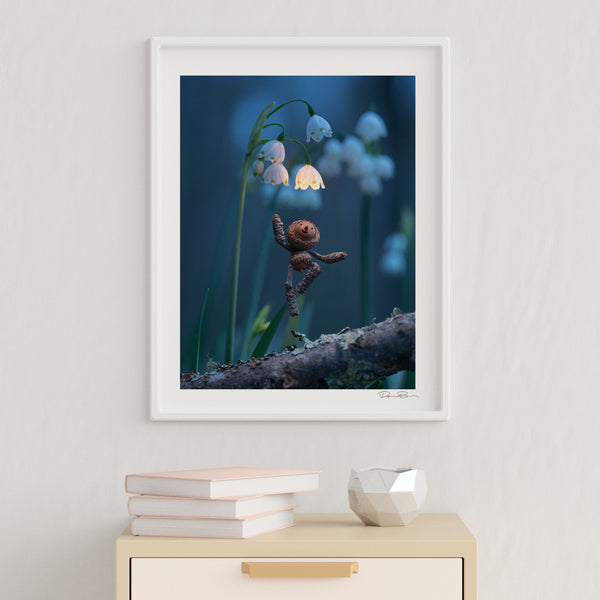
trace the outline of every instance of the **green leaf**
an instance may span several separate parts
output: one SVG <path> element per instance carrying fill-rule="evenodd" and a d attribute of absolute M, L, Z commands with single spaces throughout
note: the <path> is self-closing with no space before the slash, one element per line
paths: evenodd
<path fill-rule="evenodd" d="M 272 102 L 262 110 L 251 131 L 246 152 L 246 155 L 249 156 L 258 143 L 260 139 L 265 123 L 268 114 L 275 106 L 276 102 Z"/>
<path fill-rule="evenodd" d="M 200 350 L 202 335 L 202 331 L 205 312 L 208 297 L 210 289 L 211 288 L 207 288 L 205 294 L 198 326 L 197 343 L 196 357 L 195 370 L 196 373 L 199 372 L 199 362 Z"/>
<path fill-rule="evenodd" d="M 263 335 L 267 328 L 270 322 L 266 320 L 270 311 L 270 304 L 266 304 L 259 312 L 254 321 L 251 328 L 247 344 L 247 355 L 251 355 L 252 345 L 254 340 L 257 335 Z"/>
<path fill-rule="evenodd" d="M 278 328 L 286 310 L 289 308 L 286 302 L 284 304 L 272 320 L 264 333 L 259 340 L 252 354 L 252 357 L 257 358 L 261 358 L 266 354 Z"/>

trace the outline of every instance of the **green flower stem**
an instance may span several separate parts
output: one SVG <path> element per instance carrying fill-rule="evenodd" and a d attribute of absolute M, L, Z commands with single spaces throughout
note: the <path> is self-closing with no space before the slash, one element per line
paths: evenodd
<path fill-rule="evenodd" d="M 278 126 L 280 127 L 282 131 L 282 135 L 285 135 L 285 129 L 283 125 L 279 123 L 274 122 L 272 123 L 265 124 L 264 128 L 262 129 L 272 126 Z"/>
<path fill-rule="evenodd" d="M 229 365 L 232 361 L 235 331 L 235 322 L 237 302 L 241 240 L 243 216 L 245 202 L 246 188 L 250 159 L 250 155 L 246 154 L 242 172 L 242 179 L 238 206 L 237 221 L 232 274 L 231 294 L 230 299 L 228 328 L 226 342 L 225 363 Z"/>
<path fill-rule="evenodd" d="M 284 138 L 283 142 L 284 141 L 287 141 L 295 143 L 299 145 L 304 149 L 306 160 L 306 164 L 311 165 L 311 159 L 310 154 L 307 147 L 302 143 L 292 138 Z"/>
<path fill-rule="evenodd" d="M 315 112 L 312 106 L 306 101 L 302 99 L 293 99 L 283 103 L 275 108 L 265 116 L 268 118 L 273 114 L 288 104 L 292 103 L 293 102 L 302 102 L 307 105 L 309 113 L 310 116 L 314 116 Z"/>
<path fill-rule="evenodd" d="M 360 275 L 361 291 L 360 295 L 361 301 L 361 321 L 364 326 L 373 318 L 371 281 L 370 256 L 370 246 L 371 242 L 370 238 L 371 220 L 371 197 L 363 194 L 361 202 L 360 223 Z"/>

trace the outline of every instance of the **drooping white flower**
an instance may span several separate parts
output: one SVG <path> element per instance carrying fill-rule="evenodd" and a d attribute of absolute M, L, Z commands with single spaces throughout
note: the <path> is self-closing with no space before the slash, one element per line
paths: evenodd
<path fill-rule="evenodd" d="M 342 142 L 337 139 L 333 138 L 325 142 L 323 149 L 324 151 L 324 155 L 332 158 L 341 159 L 343 155 L 343 146 Z"/>
<path fill-rule="evenodd" d="M 290 185 L 289 184 L 289 177 L 287 169 L 280 163 L 272 163 L 265 171 L 262 180 L 265 183 L 269 183 L 273 185 L 277 185 L 281 183 L 286 186 Z"/>
<path fill-rule="evenodd" d="M 295 189 L 305 190 L 309 187 L 314 190 L 318 190 L 320 188 L 325 188 L 322 178 L 317 169 L 309 165 L 305 165 L 299 169 L 295 179 Z"/>
<path fill-rule="evenodd" d="M 360 179 L 359 183 L 359 187 L 362 193 L 366 195 L 372 196 L 379 195 L 382 191 L 382 185 L 381 180 L 376 176 L 372 174 L 364 176 Z"/>
<path fill-rule="evenodd" d="M 273 140 L 264 144 L 258 154 L 259 158 L 267 159 L 274 163 L 282 163 L 285 158 L 285 149 L 283 143 L 277 140 Z"/>
<path fill-rule="evenodd" d="M 322 117 L 315 114 L 309 118 L 306 128 L 306 142 L 308 143 L 312 137 L 318 143 L 324 136 L 328 138 L 332 136 L 332 129 L 328 122 Z"/>
<path fill-rule="evenodd" d="M 357 123 L 355 130 L 358 136 L 367 143 L 369 143 L 381 138 L 387 136 L 387 130 L 384 121 L 376 112 L 368 111 L 361 115 Z"/>
<path fill-rule="evenodd" d="M 276 196 L 275 206 L 278 208 L 308 209 L 317 210 L 322 208 L 322 195 L 320 191 L 311 189 L 303 190 L 296 190 L 290 186 L 288 187 L 276 187 L 272 185 L 262 185 L 260 191 L 261 196 L 265 205 L 271 205 L 274 196 Z M 289 172 L 290 179 L 294 181 L 297 174 L 302 165 L 296 165 Z"/>
<path fill-rule="evenodd" d="M 393 160 L 389 156 L 385 155 L 380 155 L 375 157 L 374 156 L 373 170 L 374 174 L 383 179 L 391 179 L 394 175 L 395 165 Z"/>
<path fill-rule="evenodd" d="M 252 168 L 252 172 L 255 177 L 258 177 L 263 173 L 264 169 L 264 162 L 262 159 L 258 159 L 253 163 Z"/>
<path fill-rule="evenodd" d="M 318 159 L 317 164 L 318 169 L 320 173 L 327 177 L 336 176 L 341 174 L 342 170 L 342 165 L 341 160 L 336 157 L 336 156 L 325 154 Z"/>
<path fill-rule="evenodd" d="M 353 135 L 349 135 L 344 140 L 342 144 L 342 156 L 345 161 L 351 164 L 362 158 L 365 154 L 365 147 L 362 141 Z"/>

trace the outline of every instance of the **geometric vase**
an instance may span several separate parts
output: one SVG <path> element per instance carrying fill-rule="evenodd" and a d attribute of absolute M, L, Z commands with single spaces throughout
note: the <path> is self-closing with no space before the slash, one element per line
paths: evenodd
<path fill-rule="evenodd" d="M 405 526 L 415 519 L 422 509 L 427 495 L 427 485 L 424 471 L 411 468 L 401 468 L 397 469 L 381 467 L 371 467 L 357 470 L 352 469 L 348 486 L 349 506 L 366 525 L 389 526 Z"/>

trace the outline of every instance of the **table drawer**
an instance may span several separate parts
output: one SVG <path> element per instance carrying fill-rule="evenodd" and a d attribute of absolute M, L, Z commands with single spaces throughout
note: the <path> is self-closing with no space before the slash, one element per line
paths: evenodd
<path fill-rule="evenodd" d="M 131 600 L 197 600 L 201 598 L 281 600 L 315 600 L 324 599 L 365 600 L 373 596 L 405 598 L 412 600 L 463 600 L 462 558 L 309 558 L 303 559 L 287 558 L 131 558 Z M 254 564 L 262 562 L 290 564 L 270 569 L 264 565 L 262 569 L 245 566 L 242 574 L 242 562 Z M 337 563 L 331 567 L 304 565 L 297 567 L 298 563 L 317 563 Z M 358 563 L 357 573 L 356 567 L 348 563 Z"/>

